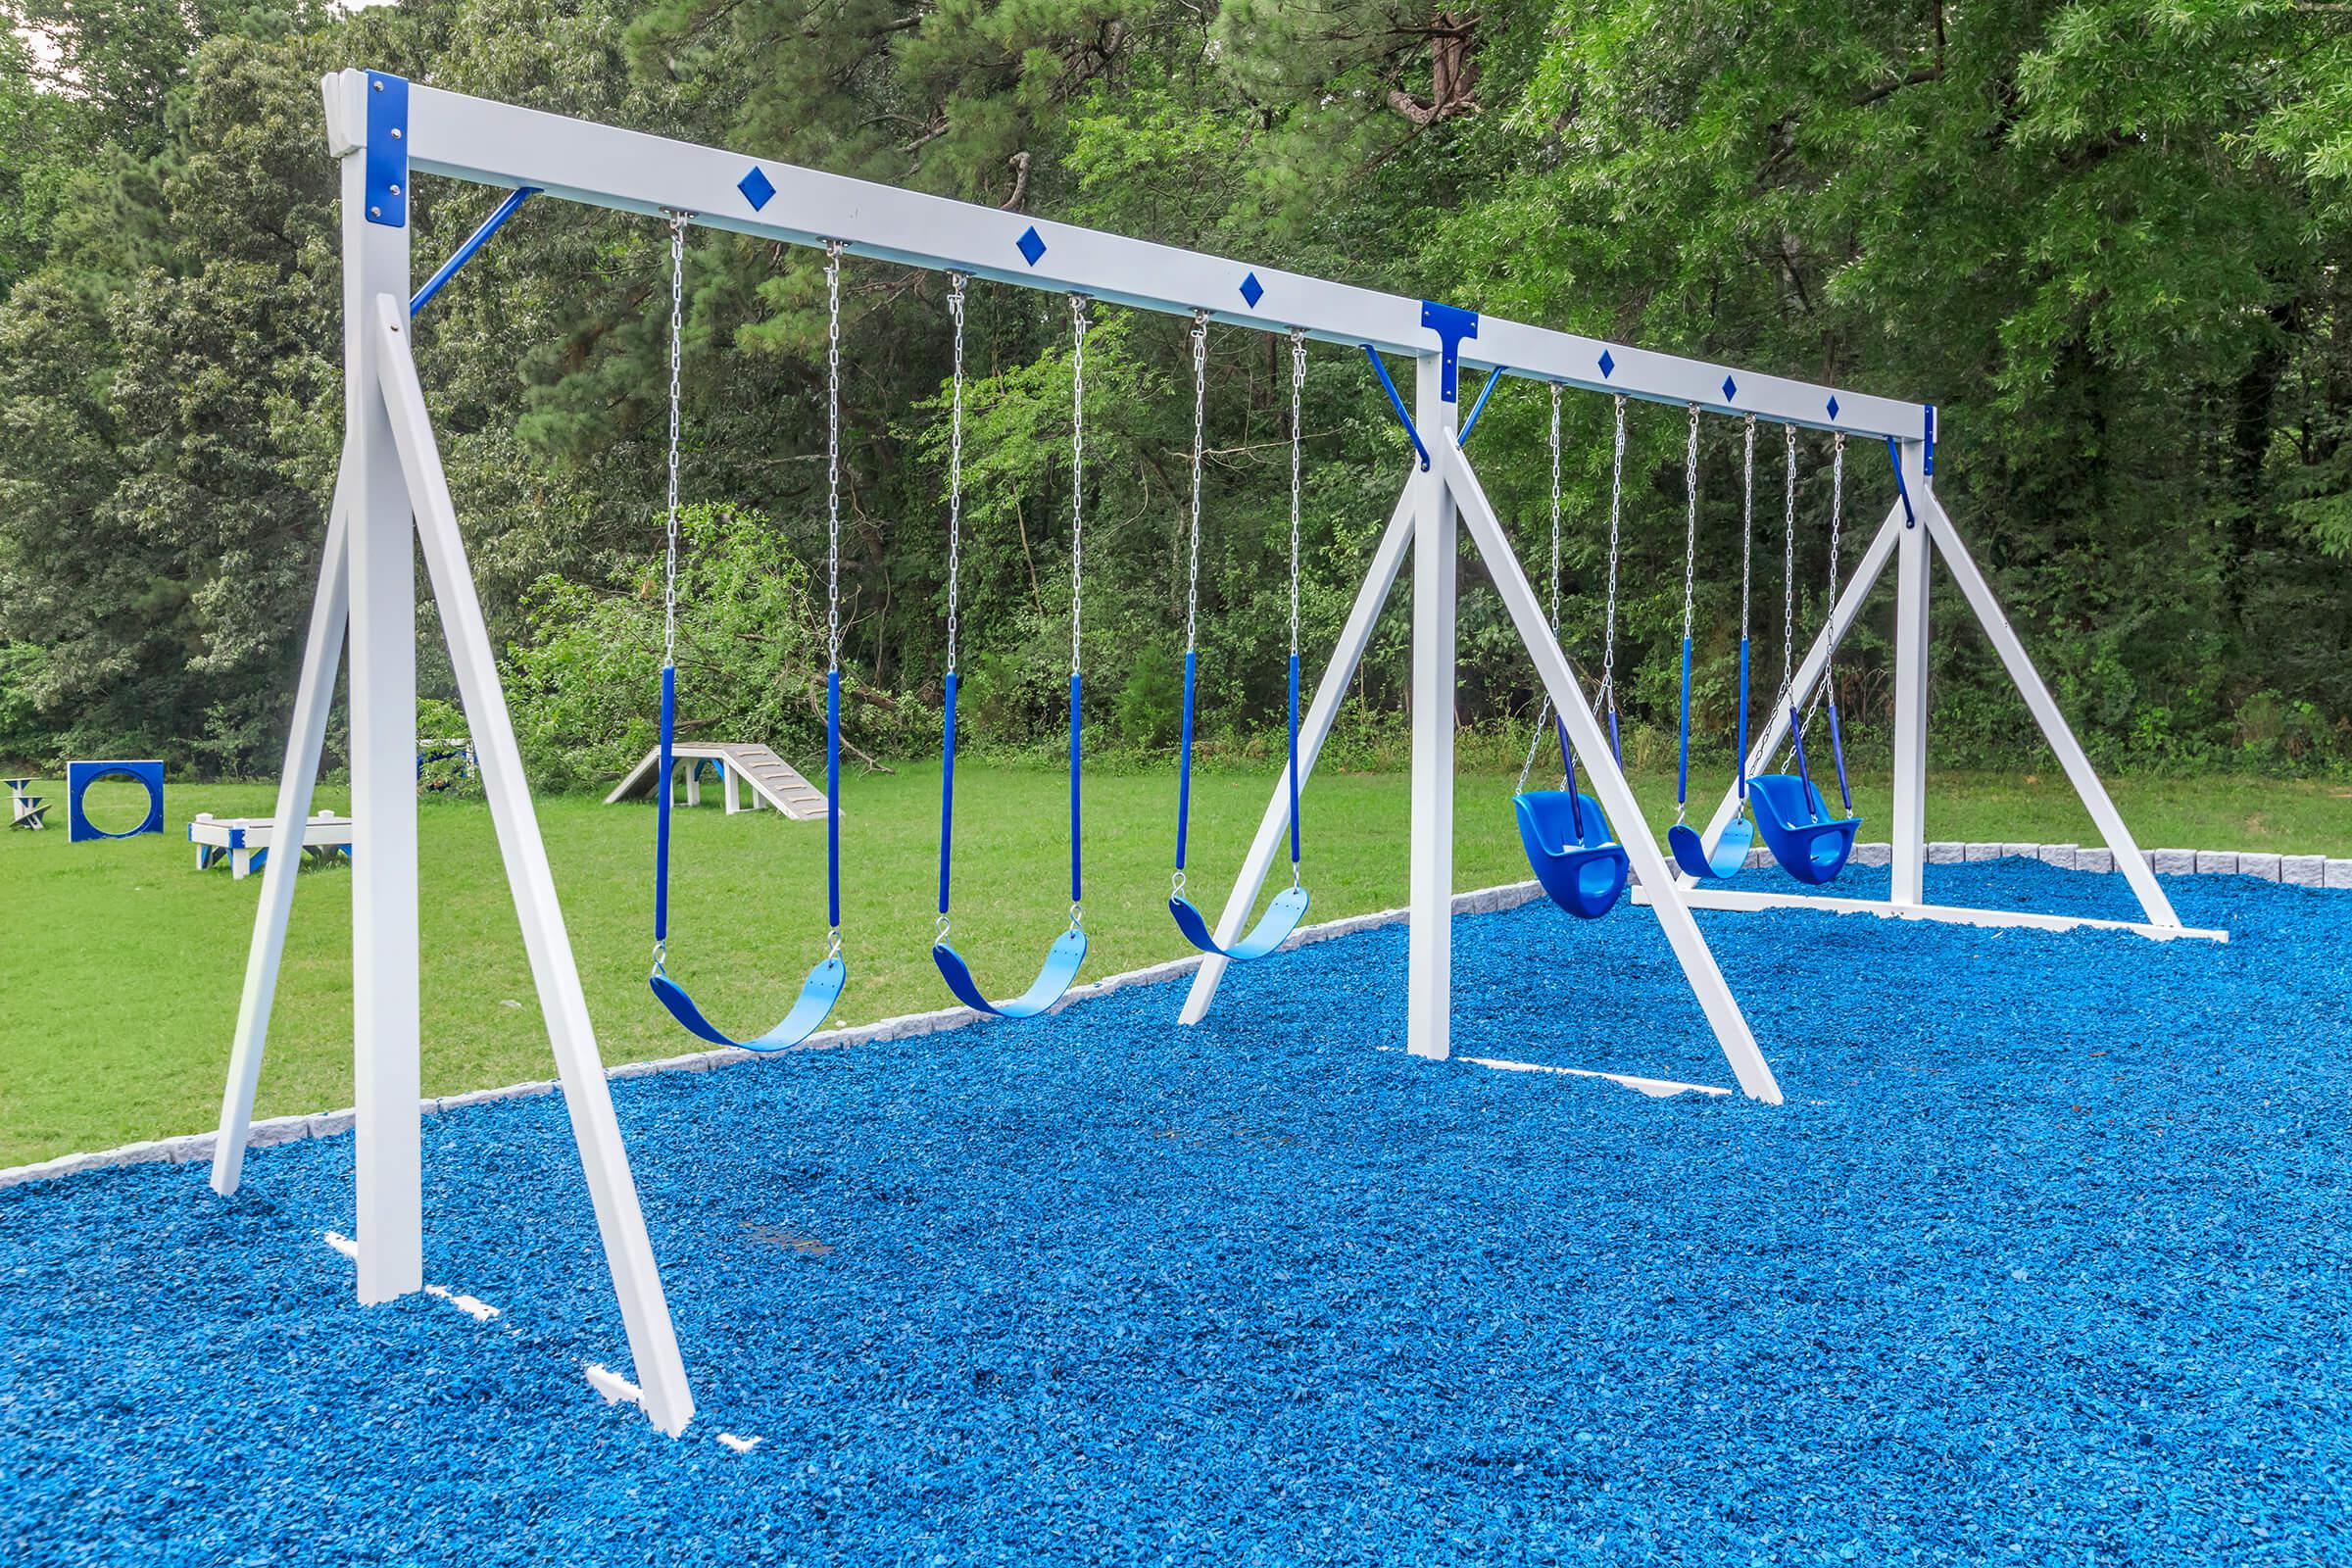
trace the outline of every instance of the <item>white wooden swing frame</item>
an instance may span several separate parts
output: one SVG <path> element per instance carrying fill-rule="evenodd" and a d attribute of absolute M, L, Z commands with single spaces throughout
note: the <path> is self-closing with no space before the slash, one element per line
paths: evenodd
<path fill-rule="evenodd" d="M 352 814 L 365 841 L 353 864 L 357 1297 L 378 1303 L 422 1286 L 417 822 L 414 778 L 417 545 L 441 615 L 647 1414 L 665 1433 L 681 1433 L 695 1410 L 412 353 L 409 180 L 423 172 L 510 190 L 496 217 L 425 287 L 428 298 L 530 191 L 649 217 L 687 211 L 698 224 L 811 247 L 837 238 L 855 255 L 1175 314 L 1407 356 L 1415 362 L 1412 414 L 1427 458 L 1407 478 L 1301 725 L 1302 788 L 1409 550 L 1413 576 L 1408 1050 L 1427 1058 L 1449 1055 L 1457 527 L 1467 527 L 1632 862 L 1632 867 L 1743 1094 L 1776 1103 L 1782 1095 L 1690 910 L 1797 905 L 1992 925 L 2108 924 L 2153 937 L 2218 936 L 2183 928 L 1934 494 L 1932 408 L 1654 353 L 1208 256 L 428 88 L 355 69 L 323 79 L 330 153 L 341 164 L 347 430 L 276 807 L 275 836 L 292 843 L 309 813 L 341 650 L 348 632 Z M 1462 367 L 1896 442 L 1916 524 L 1897 506 L 1865 554 L 1796 678 L 1800 705 L 1887 560 L 1898 562 L 1891 895 L 1886 902 L 1801 898 L 1685 886 L 1674 878 L 1456 435 Z M 1929 573 L 1939 554 L 1996 648 L 2140 902 L 2144 922 L 2089 921 L 1923 902 Z M 238 1188 L 299 858 L 271 857 L 266 866 L 223 1102 L 212 1183 L 223 1195 Z M 1239 936 L 1287 830 L 1287 778 L 1278 782 L 1217 926 L 1223 943 Z M 1180 1018 L 1197 1023 L 1213 1003 L 1227 960 L 1210 956 L 1193 980 Z M 1751 766 L 1776 753 L 1787 724 L 1779 714 L 1757 736 Z M 1728 796 L 1708 831 L 1710 840 L 1736 808 Z"/>

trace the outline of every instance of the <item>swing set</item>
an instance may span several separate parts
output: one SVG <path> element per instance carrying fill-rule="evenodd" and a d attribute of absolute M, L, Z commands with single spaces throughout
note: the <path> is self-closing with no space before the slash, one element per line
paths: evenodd
<path fill-rule="evenodd" d="M 1775 1103 L 1782 1094 L 1691 910 L 1800 907 L 1988 926 L 2105 927 L 2160 939 L 2228 937 L 2181 925 L 1934 490 L 1935 408 L 1635 349 L 1464 310 L 574 120 L 351 69 L 323 78 L 329 149 L 340 169 L 347 421 L 273 820 L 288 842 L 308 817 L 347 634 L 351 813 L 368 833 L 353 880 L 356 1296 L 391 1300 L 422 1287 L 421 999 L 417 808 L 414 789 L 419 557 L 430 577 L 646 1413 L 664 1433 L 682 1432 L 695 1408 L 415 360 L 412 319 L 533 192 L 670 223 L 672 404 L 662 720 L 664 752 L 674 744 L 678 404 L 684 227 L 713 228 L 825 251 L 828 304 L 828 925 L 823 952 L 785 1019 L 743 1045 L 772 1052 L 806 1039 L 837 1002 L 845 978 L 840 879 L 839 284 L 845 255 L 947 273 L 958 346 L 967 279 L 1064 294 L 1072 321 L 1070 793 L 1071 914 L 1027 993 L 992 1004 L 949 942 L 963 382 L 958 347 L 949 505 L 951 581 L 937 964 L 950 990 L 977 1009 L 1032 1017 L 1063 996 L 1083 957 L 1080 761 L 1084 347 L 1092 303 L 1190 317 L 1195 323 L 1195 472 L 1190 532 L 1197 561 L 1207 325 L 1288 335 L 1293 347 L 1292 629 L 1288 760 L 1213 924 L 1184 888 L 1197 644 L 1188 635 L 1187 732 L 1170 914 L 1200 956 L 1178 1019 L 1205 1018 L 1231 961 L 1271 953 L 1303 915 L 1298 804 L 1390 594 L 1411 561 L 1411 814 L 1404 1044 L 1418 1057 L 1450 1055 L 1456 568 L 1467 532 L 1541 680 L 1567 788 L 1521 793 L 1515 806 L 1538 875 L 1571 913 L 1646 906 L 1741 1094 Z M 1762 420 L 1788 427 L 1788 563 L 1792 563 L 1796 432 L 1825 431 L 1834 443 L 1830 614 L 1781 689 L 1706 827 L 1691 828 L 1686 746 L 1677 821 L 1698 841 L 1673 862 L 1641 814 L 1615 751 L 1615 564 L 1627 401 L 1751 419 Z M 1929 904 L 1923 894 L 1930 578 L 1937 562 L 1982 626 L 2111 850 L 2145 918 L 2123 920 Z M 1560 506 L 1554 485 L 1553 593 L 1547 615 L 1462 445 L 1506 366 L 1511 376 L 1617 399 L 1608 610 L 1596 709 L 1557 639 Z M 1320 678 L 1303 682 L 1297 628 L 1299 392 L 1309 339 L 1364 351 L 1415 453 Z M 1836 647 L 1887 564 L 1895 563 L 1890 892 L 1873 900 L 1726 884 L 1742 817 L 1799 879 L 1826 884 L 1844 865 L 1854 834 L 1831 667 Z M 211 1183 L 223 1196 L 238 1190 L 295 884 L 293 858 L 266 866 L 224 1089 Z M 421 290 L 413 291 L 409 187 L 419 174 L 496 187 L 502 204 Z M 1841 583 L 1837 568 L 1844 436 L 1886 441 L 1897 466 L 1897 502 Z M 727 1042 L 669 972 L 667 808 L 656 821 L 655 994 L 683 1029 Z M 1805 718 L 1824 705 L 1846 815 L 1830 813 L 1803 757 Z M 1293 886 L 1253 927 L 1250 916 L 1287 840 Z M 1686 606 L 1695 574 L 1695 445 L 1687 449 Z M 1461 417 L 1458 377 L 1464 363 L 1490 370 L 1487 393 Z M 1410 406 L 1381 366 L 1384 353 L 1412 359 Z M 1796 771 L 1767 771 L 1786 744 Z"/>

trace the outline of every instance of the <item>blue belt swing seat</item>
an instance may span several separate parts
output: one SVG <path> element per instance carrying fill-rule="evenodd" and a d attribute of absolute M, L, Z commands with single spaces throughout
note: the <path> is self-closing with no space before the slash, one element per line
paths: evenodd
<path fill-rule="evenodd" d="M 1686 461 L 1687 514 L 1685 621 L 1682 646 L 1677 817 L 1668 834 L 1668 848 L 1679 869 L 1694 879 L 1729 879 L 1742 870 L 1757 830 L 1747 817 L 1750 788 L 1747 772 L 1750 645 L 1749 641 L 1755 416 L 1745 417 L 1743 449 L 1743 534 L 1740 635 L 1739 645 L 1739 695 L 1736 747 L 1736 789 L 1740 812 L 1721 830 L 1711 851 L 1697 830 L 1685 821 L 1690 761 L 1693 645 L 1691 632 L 1694 593 L 1697 432 L 1698 411 L 1695 404 L 1690 406 Z"/>
<path fill-rule="evenodd" d="M 1253 928 L 1237 942 L 1220 944 L 1207 917 L 1186 895 L 1190 797 L 1196 724 L 1198 601 L 1204 421 L 1207 312 L 1196 311 L 1192 335 L 1195 393 L 1195 439 L 1191 461 L 1190 567 L 1181 725 L 1180 774 L 1173 875 L 1167 906 L 1181 934 L 1197 951 L 1240 961 L 1252 961 L 1275 952 L 1292 935 L 1309 906 L 1310 896 L 1300 883 L 1299 749 L 1300 660 L 1298 651 L 1299 545 L 1302 442 L 1300 410 L 1305 368 L 1304 331 L 1292 330 L 1290 570 L 1291 643 L 1288 665 L 1287 781 L 1292 883 L 1273 898 Z"/>
<path fill-rule="evenodd" d="M 1834 660 L 1838 631 L 1834 621 L 1838 586 L 1838 548 L 1842 512 L 1843 433 L 1835 435 L 1829 591 L 1833 623 L 1828 630 L 1821 691 L 1828 712 L 1836 772 L 1845 816 L 1833 816 L 1810 774 L 1803 743 L 1804 715 L 1797 707 L 1788 670 L 1792 644 L 1795 430 L 1791 425 L 1787 434 L 1788 473 L 1784 573 L 1786 599 L 1783 695 L 1787 708 L 1795 773 L 1755 775 L 1748 782 L 1756 822 L 1776 861 L 1795 879 L 1819 887 L 1836 880 L 1849 860 L 1862 819 L 1853 812 L 1835 692 Z"/>
<path fill-rule="evenodd" d="M 731 1036 L 713 1026 L 688 993 L 666 973 L 670 845 L 676 714 L 675 624 L 679 498 L 679 365 L 682 349 L 683 216 L 671 217 L 672 286 L 671 364 L 664 655 L 661 683 L 654 961 L 649 983 L 654 995 L 685 1030 L 713 1045 L 765 1053 L 787 1050 L 808 1040 L 833 1010 L 848 977 L 841 950 L 839 811 L 840 693 L 838 614 L 839 514 L 838 458 L 839 377 L 837 358 L 831 368 L 829 391 L 833 439 L 829 442 L 830 538 L 827 707 L 827 840 L 829 935 L 826 956 L 809 971 L 792 1007 L 774 1026 L 750 1039 Z M 840 243 L 828 244 L 827 283 L 832 339 L 838 343 Z"/>
<path fill-rule="evenodd" d="M 945 983 L 959 1002 L 979 1012 L 1008 1019 L 1028 1019 L 1047 1012 L 1068 991 L 1086 956 L 1088 941 L 1082 923 L 1082 675 L 1080 664 L 1083 497 L 1082 486 L 1084 351 L 1088 324 L 1086 296 L 1070 295 L 1073 334 L 1071 615 L 1072 663 L 1068 701 L 1069 745 L 1070 917 L 1068 926 L 1054 941 L 1033 982 L 1016 998 L 993 1002 L 978 985 L 965 958 L 949 943 L 953 840 L 957 674 L 956 664 L 957 634 L 966 276 L 952 272 L 949 305 L 955 328 L 950 476 L 950 611 L 945 696 L 941 835 L 938 867 L 938 926 L 932 956 Z"/>
<path fill-rule="evenodd" d="M 1537 880 L 1556 906 L 1578 918 L 1592 919 L 1608 913 L 1621 900 L 1630 875 L 1630 862 L 1597 801 L 1578 788 L 1574 753 L 1563 721 L 1551 719 L 1562 762 L 1563 789 L 1529 791 L 1526 785 L 1550 709 L 1546 694 L 1513 800 L 1514 815 L 1524 852 Z M 1608 716 L 1612 750 L 1617 746 L 1618 726 L 1613 688 L 1614 624 L 1624 449 L 1626 399 L 1616 397 L 1609 564 L 1601 698 Z M 1553 637 L 1558 636 L 1561 564 L 1560 387 L 1552 386 L 1549 442 L 1551 472 L 1551 538 L 1549 609 Z"/>

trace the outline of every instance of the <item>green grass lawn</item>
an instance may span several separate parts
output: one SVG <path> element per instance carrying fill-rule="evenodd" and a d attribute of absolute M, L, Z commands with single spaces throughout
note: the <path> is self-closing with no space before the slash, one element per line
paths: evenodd
<path fill-rule="evenodd" d="M 184 826 L 192 814 L 269 815 L 269 785 L 170 785 L 164 836 L 69 846 L 60 785 L 35 788 L 60 803 L 48 833 L 11 832 L 0 846 L 0 887 L 12 927 L 0 987 L 0 1165 L 213 1125 L 261 879 L 232 882 L 225 866 L 198 875 Z M 712 787 L 702 808 L 678 813 L 671 967 L 720 1026 L 754 1032 L 780 1017 L 823 945 L 823 830 L 767 812 L 724 817 Z M 436 1095 L 553 1075 L 550 1058 L 485 806 L 431 797 L 422 802 L 425 1091 Z M 891 776 L 854 777 L 845 790 L 845 940 L 852 977 L 836 1021 L 851 1024 L 949 1003 L 927 954 L 933 926 L 937 768 L 915 766 Z M 540 813 L 605 1059 L 612 1063 L 698 1049 L 648 997 L 652 805 L 546 800 Z M 1022 989 L 1066 916 L 1064 781 L 1054 771 L 968 764 L 958 775 L 957 944 L 994 994 Z M 258 1110 L 266 1116 L 349 1103 L 350 872 L 307 870 L 300 882 Z M 1183 948 L 1166 914 L 1173 777 L 1163 773 L 1088 780 L 1089 979 L 1177 956 Z M 2142 844 L 2352 855 L 2352 790 L 2340 784 L 2172 779 L 2121 780 L 2114 793 Z M 1306 800 L 1307 878 L 1317 920 L 1396 906 L 1405 898 L 1408 791 L 1401 775 L 1318 773 Z M 2096 841 L 2062 776 L 1938 776 L 1928 831 L 1942 840 Z M 1192 855 L 1196 897 L 1213 915 L 1273 778 L 1220 771 L 1197 779 Z M 1502 776 L 1466 774 L 1459 784 L 1455 883 L 1464 889 L 1525 877 Z M 1660 828 L 1671 818 L 1672 775 L 1637 779 Z M 1863 781 L 1857 805 L 1867 818 L 1885 819 L 1886 781 Z M 329 788 L 318 804 L 343 809 L 346 797 Z M 111 797 L 93 808 L 136 816 Z"/>

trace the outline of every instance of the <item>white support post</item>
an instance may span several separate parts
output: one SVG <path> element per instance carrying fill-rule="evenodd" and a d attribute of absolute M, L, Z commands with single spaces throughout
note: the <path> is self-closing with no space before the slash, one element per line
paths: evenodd
<path fill-rule="evenodd" d="M 693 1416 L 694 1404 L 594 1035 L 574 954 L 570 946 L 490 641 L 407 340 L 406 292 L 378 296 L 374 309 L 375 366 L 381 377 L 380 405 L 388 411 L 467 719 L 572 1128 L 648 1414 L 661 1430 L 675 1436 Z"/>
<path fill-rule="evenodd" d="M 416 726 L 415 537 L 409 500 L 378 382 L 379 339 L 371 321 L 378 295 L 407 299 L 411 283 L 409 226 L 372 222 L 364 151 L 342 159 L 350 621 L 350 769 L 355 838 L 353 906 L 357 1288 L 362 1302 L 383 1302 L 422 1288 L 417 826 L 415 776 Z"/>
<path fill-rule="evenodd" d="M 740 783 L 736 770 L 728 762 L 721 760 L 718 765 L 721 776 L 725 815 L 738 814 L 742 808 Z M 760 803 L 756 791 L 753 796 L 753 804 L 755 810 Z"/>
<path fill-rule="evenodd" d="M 1912 511 L 1896 506 L 1902 516 L 1898 547 L 1889 836 L 1891 847 L 1890 901 L 1897 906 L 1924 904 L 1925 817 L 1929 688 L 1930 594 L 1933 554 L 1924 514 L 1918 511 L 1928 492 L 1925 441 L 1899 442 L 1903 483 L 1912 499 Z"/>
<path fill-rule="evenodd" d="M 1414 1055 L 1444 1060 L 1450 1053 L 1451 914 L 1458 543 L 1459 524 L 1446 466 L 1433 461 L 1416 482 L 1412 617 L 1410 880 L 1408 902 L 1407 1049 Z M 1426 353 L 1416 360 L 1415 424 L 1432 453 L 1452 443 L 1459 404 L 1443 396 L 1444 359 Z"/>
<path fill-rule="evenodd" d="M 348 617 L 346 467 L 338 476 L 311 615 L 273 820 L 271 844 L 300 844 L 311 808 Z M 214 1155 L 211 1184 L 221 1197 L 234 1194 L 239 1185 L 301 856 L 280 856 L 266 860 Z"/>
<path fill-rule="evenodd" d="M 2127 826 L 1933 489 L 1932 482 L 1920 482 L 1915 492 L 1923 531 L 1932 531 L 1936 548 L 2098 829 L 2152 925 L 2178 929 L 2181 923 Z"/>
<path fill-rule="evenodd" d="M 1348 688 L 1414 537 L 1419 475 L 1403 486 L 1324 671 L 1301 721 L 1298 754 L 1301 796 Z M 1239 939 L 1287 836 L 1289 771 L 1285 764 L 1215 929 L 1218 942 L 1228 945 Z M 1208 955 L 1196 972 L 1180 1013 L 1181 1024 L 1198 1024 L 1206 1015 L 1231 960 L 1220 955 Z"/>
<path fill-rule="evenodd" d="M 1449 492 L 1557 711 L 1568 728 L 1572 744 L 1586 760 L 1586 773 L 1643 889 L 1657 891 L 1647 900 L 1741 1090 L 1748 1097 L 1777 1105 L 1784 1097 L 1671 874 L 1666 859 L 1545 617 L 1545 612 L 1450 428 L 1440 433 L 1435 450 L 1449 472 Z"/>
<path fill-rule="evenodd" d="M 678 764 L 684 769 L 685 787 L 685 804 L 689 807 L 700 807 L 702 799 L 702 788 L 700 782 L 700 760 L 687 760 Z"/>

